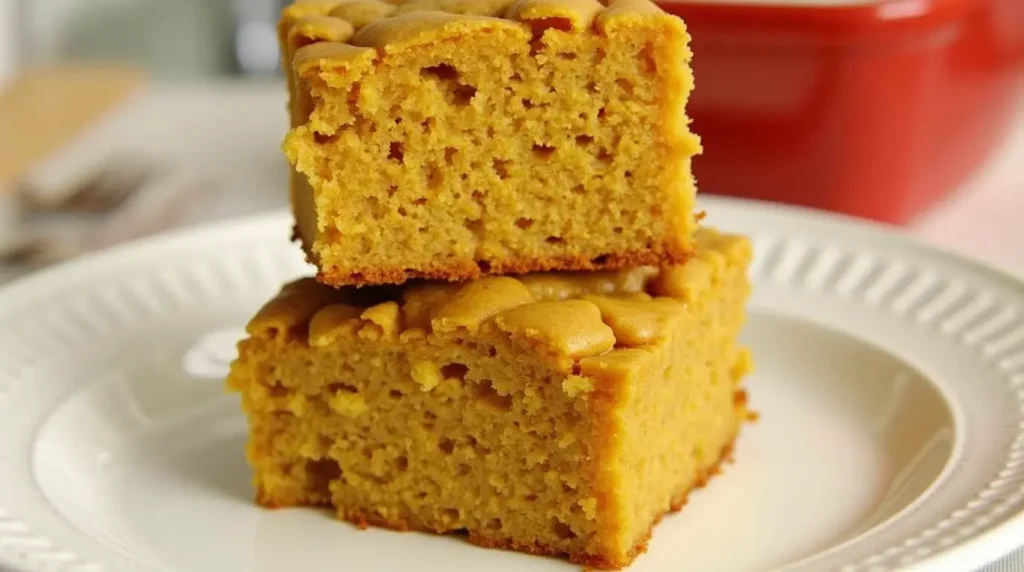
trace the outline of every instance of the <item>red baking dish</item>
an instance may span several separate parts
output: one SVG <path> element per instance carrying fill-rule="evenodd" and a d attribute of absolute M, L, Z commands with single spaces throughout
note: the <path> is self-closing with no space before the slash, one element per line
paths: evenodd
<path fill-rule="evenodd" d="M 685 19 L 692 38 L 696 86 L 689 108 L 694 130 L 703 138 L 704 154 L 695 160 L 694 169 L 702 191 L 798 204 L 896 223 L 904 223 L 942 198 L 979 167 L 1010 127 L 1019 93 L 1024 47 L 1024 0 L 792 0 L 787 4 L 734 0 L 727 2 L 661 2 L 663 8 Z"/>

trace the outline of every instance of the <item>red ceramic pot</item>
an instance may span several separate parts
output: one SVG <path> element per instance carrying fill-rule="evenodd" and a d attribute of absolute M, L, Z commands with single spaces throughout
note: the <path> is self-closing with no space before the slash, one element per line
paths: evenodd
<path fill-rule="evenodd" d="M 902 224 L 952 191 L 980 165 L 1009 128 L 1018 99 L 1024 51 L 1024 0 L 790 0 L 786 3 L 767 3 L 756 0 L 661 2 L 663 8 L 684 18 L 691 34 L 696 85 L 689 110 L 706 151 L 693 165 L 701 191 L 798 204 Z"/>

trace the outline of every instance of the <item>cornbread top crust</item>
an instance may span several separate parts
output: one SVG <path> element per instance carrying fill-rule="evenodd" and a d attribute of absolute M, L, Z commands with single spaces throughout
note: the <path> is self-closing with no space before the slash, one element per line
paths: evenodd
<path fill-rule="evenodd" d="M 375 56 L 377 51 L 390 52 L 413 48 L 418 44 L 439 39 L 439 32 L 447 32 L 454 36 L 473 29 L 486 30 L 506 29 L 527 39 L 549 27 L 564 31 L 582 31 L 592 26 L 601 34 L 620 26 L 627 27 L 639 19 L 654 17 L 664 18 L 683 28 L 682 22 L 666 13 L 650 0 L 609 0 L 604 3 L 593 0 L 298 0 L 284 9 L 280 22 L 280 33 L 286 44 L 299 50 L 295 54 L 296 63 L 330 57 L 354 60 Z M 314 42 L 314 47 L 301 45 Z"/>
<path fill-rule="evenodd" d="M 438 343 L 480 335 L 504 334 L 554 358 L 555 362 L 571 368 L 578 362 L 584 375 L 588 368 L 587 358 L 602 356 L 601 362 L 588 364 L 599 368 L 626 367 L 640 357 L 631 352 L 665 339 L 675 318 L 684 312 L 685 305 L 716 286 L 728 270 L 744 268 L 752 253 L 748 239 L 705 228 L 697 232 L 697 253 L 685 264 L 664 269 L 642 268 L 611 272 L 534 274 L 515 277 L 488 277 L 469 283 L 409 283 L 403 286 L 349 287 L 336 289 L 306 278 L 288 284 L 250 320 L 246 329 L 251 337 L 305 342 L 312 347 L 326 346 L 337 340 L 355 337 L 393 343 L 424 341 Z M 613 347 L 614 361 L 622 363 L 608 365 Z"/>

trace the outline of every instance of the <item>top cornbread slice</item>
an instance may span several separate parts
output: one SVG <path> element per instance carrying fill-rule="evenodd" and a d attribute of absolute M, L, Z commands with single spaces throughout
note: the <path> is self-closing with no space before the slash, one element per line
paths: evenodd
<path fill-rule="evenodd" d="M 689 130 L 684 104 L 692 88 L 687 34 L 683 22 L 645 0 L 537 0 L 419 1 L 401 2 L 314 0 L 289 5 L 282 13 L 280 31 L 285 66 L 289 76 L 291 123 L 283 148 L 294 169 L 291 192 L 297 233 L 322 282 L 334 285 L 400 283 L 412 278 L 463 280 L 490 274 L 517 274 L 542 270 L 592 270 L 683 262 L 693 248 L 695 186 L 690 170 L 690 158 L 699 152 L 699 141 Z"/>

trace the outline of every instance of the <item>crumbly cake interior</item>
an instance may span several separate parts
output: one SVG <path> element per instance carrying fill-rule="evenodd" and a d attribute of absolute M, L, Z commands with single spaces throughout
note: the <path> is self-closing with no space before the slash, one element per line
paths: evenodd
<path fill-rule="evenodd" d="M 536 270 L 613 268 L 683 261 L 691 248 L 695 189 L 689 159 L 700 150 L 698 140 L 690 131 L 684 109 L 692 84 L 684 23 L 643 0 L 614 0 L 606 6 L 595 0 L 450 1 L 387 3 L 364 0 L 350 3 L 316 2 L 294 5 L 281 21 L 291 69 L 293 125 L 283 149 L 301 175 L 292 188 L 299 234 L 326 283 L 399 282 L 415 277 L 463 279 L 490 273 L 516 273 Z"/>
<path fill-rule="evenodd" d="M 519 277 L 491 277 L 465 284 L 333 289 L 309 279 L 290 284 L 252 320 L 227 384 L 241 394 L 251 426 L 248 454 L 260 503 L 270 506 L 332 504 L 342 518 L 362 524 L 440 532 L 466 532 L 473 543 L 560 556 L 593 566 L 622 567 L 643 549 L 654 522 L 668 511 L 680 509 L 687 493 L 712 474 L 747 415 L 740 381 L 750 366 L 747 353 L 735 343 L 749 289 L 745 274 L 751 248 L 743 238 L 701 230 L 696 257 L 682 267 L 582 274 L 538 274 Z"/>

